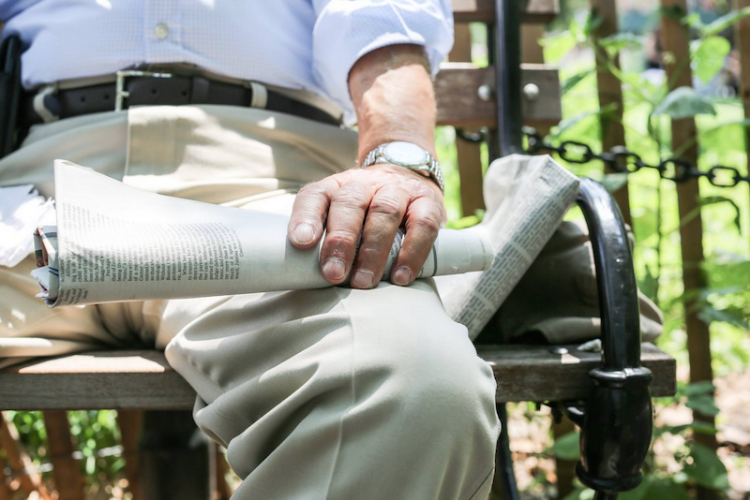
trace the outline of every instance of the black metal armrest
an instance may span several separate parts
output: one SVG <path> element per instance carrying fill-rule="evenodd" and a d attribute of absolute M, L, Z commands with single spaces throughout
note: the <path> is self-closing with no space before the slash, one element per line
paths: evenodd
<path fill-rule="evenodd" d="M 577 467 L 577 474 L 584 484 L 607 496 L 632 489 L 639 485 L 642 479 L 641 469 L 651 442 L 653 422 L 653 411 L 649 386 L 652 378 L 650 370 L 641 366 L 641 339 L 637 288 L 630 245 L 624 222 L 615 201 L 601 185 L 590 179 L 581 179 L 578 203 L 584 214 L 590 233 L 597 279 L 601 319 L 602 365 L 590 373 L 595 385 L 587 401 L 583 415 L 570 415 L 581 427 L 581 460 Z"/>

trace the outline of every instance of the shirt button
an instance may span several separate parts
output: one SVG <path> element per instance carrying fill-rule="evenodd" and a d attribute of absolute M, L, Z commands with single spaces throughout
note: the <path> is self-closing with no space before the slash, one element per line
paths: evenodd
<path fill-rule="evenodd" d="M 169 32 L 168 28 L 165 24 L 161 23 L 160 23 L 155 26 L 154 32 L 156 37 L 161 40 L 165 39 L 168 36 Z"/>

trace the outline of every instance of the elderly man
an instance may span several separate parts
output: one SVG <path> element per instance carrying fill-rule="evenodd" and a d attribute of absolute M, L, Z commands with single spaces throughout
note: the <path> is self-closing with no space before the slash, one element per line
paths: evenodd
<path fill-rule="evenodd" d="M 478 358 L 465 329 L 447 317 L 431 280 L 414 281 L 445 218 L 441 178 L 434 145 L 435 105 L 431 78 L 453 42 L 450 0 L 262 0 L 234 2 L 207 0 L 62 2 L 58 0 L 2 0 L 3 36 L 18 34 L 23 41 L 22 76 L 26 91 L 21 125 L 31 128 L 20 149 L 0 161 L 0 187 L 32 183 L 46 196 L 54 196 L 52 160 L 69 159 L 137 187 L 173 196 L 291 214 L 288 234 L 293 245 L 308 249 L 324 238 L 319 269 L 332 285 L 350 280 L 351 287 L 185 300 L 133 302 L 48 310 L 37 298 L 31 258 L 12 268 L 0 267 L 0 365 L 23 357 L 146 344 L 166 351 L 168 361 L 199 393 L 194 416 L 203 431 L 227 447 L 229 464 L 243 480 L 235 499 L 482 499 L 489 493 L 498 426 L 494 408 L 495 383 L 490 368 Z M 391 241 L 402 225 L 407 234 L 388 283 L 381 282 Z M 358 134 L 340 124 L 358 124 Z"/>

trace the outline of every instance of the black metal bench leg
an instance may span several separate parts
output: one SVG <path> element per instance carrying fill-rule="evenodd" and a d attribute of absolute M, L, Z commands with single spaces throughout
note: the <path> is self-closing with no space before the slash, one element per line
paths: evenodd
<path fill-rule="evenodd" d="M 608 493 L 600 492 L 600 491 L 595 494 L 594 499 L 595 500 L 617 500 L 619 493 Z"/>
<path fill-rule="evenodd" d="M 496 468 L 495 479 L 496 483 L 493 487 L 494 491 L 500 494 L 502 500 L 519 500 L 519 494 L 513 468 L 512 456 L 509 444 L 507 406 L 501 402 L 496 405 L 497 412 L 501 425 L 501 433 L 496 448 L 496 459 L 495 464 Z"/>
<path fill-rule="evenodd" d="M 652 373 L 640 365 L 641 343 L 637 290 L 629 241 L 622 217 L 615 202 L 602 186 L 589 179 L 582 179 L 578 202 L 587 221 L 594 255 L 600 304 L 602 349 L 602 366 L 590 373 L 594 386 L 584 408 L 570 407 L 569 417 L 581 427 L 581 458 L 576 471 L 582 482 L 596 491 L 597 500 L 617 499 L 617 493 L 638 487 L 642 479 L 641 469 L 651 442 L 653 414 L 649 388 Z M 497 135 L 490 145 L 491 155 L 505 156 L 522 151 L 522 128 L 520 62 L 520 21 L 519 2 L 515 0 L 495 0 L 496 14 L 490 53 L 492 62 L 496 65 L 496 88 L 498 123 Z M 518 499 L 507 435 L 507 416 L 504 406 L 497 406 L 504 425 L 497 451 L 498 477 L 506 500 Z"/>
<path fill-rule="evenodd" d="M 140 454 L 139 467 L 140 488 L 143 500 L 208 500 L 210 497 L 208 440 L 195 425 L 191 411 L 145 411 L 143 417 L 143 427 L 139 445 Z"/>

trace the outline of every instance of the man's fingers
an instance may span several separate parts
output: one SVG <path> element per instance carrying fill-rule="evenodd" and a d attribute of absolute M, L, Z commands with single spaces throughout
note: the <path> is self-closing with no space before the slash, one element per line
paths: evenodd
<path fill-rule="evenodd" d="M 310 248 L 316 245 L 322 236 L 324 224 L 332 198 L 339 185 L 335 178 L 330 177 L 321 181 L 309 184 L 303 187 L 296 196 L 288 228 L 288 237 L 293 245 L 303 249 Z"/>
<path fill-rule="evenodd" d="M 406 216 L 406 232 L 402 247 L 391 271 L 391 282 L 398 285 L 403 286 L 410 284 L 418 275 L 423 266 L 436 239 L 443 219 L 443 208 L 433 197 L 421 197 L 411 202 L 408 208 Z"/>
<path fill-rule="evenodd" d="M 356 248 L 362 231 L 363 223 L 372 196 L 373 188 L 369 185 L 357 182 L 348 182 L 335 191 L 331 200 L 327 221 L 326 234 L 321 251 L 321 270 L 325 279 L 333 284 L 338 284 L 344 281 L 349 273 L 356 253 Z"/>
<path fill-rule="evenodd" d="M 392 243 L 404 217 L 410 196 L 404 188 L 396 185 L 389 185 L 377 191 L 373 197 L 368 209 L 351 284 L 355 288 L 371 288 L 377 285 L 383 275 Z"/>

